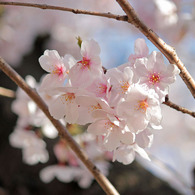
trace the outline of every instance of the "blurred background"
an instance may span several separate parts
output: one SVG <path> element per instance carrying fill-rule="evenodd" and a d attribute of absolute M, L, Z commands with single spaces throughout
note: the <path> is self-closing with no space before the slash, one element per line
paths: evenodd
<path fill-rule="evenodd" d="M 109 19 L 91 16 L 77 15 L 70 13 L 51 10 L 43 10 L 34 8 L 7 6 L 0 6 L 0 56 L 4 58 L 23 78 L 28 75 L 32 75 L 38 83 L 44 72 L 39 65 L 38 59 L 46 49 L 56 49 L 62 57 L 66 54 L 72 54 L 76 59 L 80 58 L 79 50 L 76 37 L 80 36 L 83 39 L 95 39 L 99 44 L 101 48 L 101 57 L 103 66 L 107 68 L 115 67 L 126 62 L 130 54 L 134 52 L 134 41 L 139 37 L 144 38 L 151 52 L 158 49 L 153 46 L 147 39 L 128 23 Z M 190 116 L 178 112 L 162 104 L 163 115 L 162 130 L 155 132 L 154 143 L 148 151 L 152 161 L 148 163 L 137 156 L 136 161 L 129 165 L 123 165 L 119 163 L 111 163 L 109 171 L 108 177 L 120 194 L 193 194 L 195 159 L 195 120 Z M 18 116 L 12 111 L 12 104 L 15 98 L 0 96 L 0 195 L 17 195 L 46 194 L 50 195 L 57 194 L 103 194 L 103 192 L 95 181 L 88 189 L 82 189 L 75 181 L 67 183 L 62 182 L 56 179 L 47 184 L 42 181 L 39 174 L 42 169 L 57 162 L 53 150 L 53 146 L 58 138 L 52 139 L 44 138 L 49 156 L 48 162 L 42 163 L 36 163 L 32 165 L 27 164 L 23 159 L 22 149 L 12 147 L 9 142 L 10 136 L 16 126 Z M 194 8 L 195 0 L 138 0 L 136 1 L 128 1 L 134 5 L 136 11 L 143 21 L 151 27 L 169 44 L 175 47 L 178 54 L 181 59 L 185 64 L 191 75 L 195 78 L 194 60 L 195 56 L 194 38 L 195 26 Z M 116 2 L 112 0 L 74 0 L 70 1 L 34 0 L 33 3 L 42 3 L 94 11 L 107 12 L 125 15 Z M 181 78 L 178 76 L 176 83 L 171 86 L 169 96 L 171 101 L 187 108 L 191 110 L 195 110 L 195 105 L 194 100 Z M 17 90 L 17 86 L 2 72 L 0 72 L 0 86 L 15 91 Z M 24 2 L 21 0 L 17 2 Z"/>

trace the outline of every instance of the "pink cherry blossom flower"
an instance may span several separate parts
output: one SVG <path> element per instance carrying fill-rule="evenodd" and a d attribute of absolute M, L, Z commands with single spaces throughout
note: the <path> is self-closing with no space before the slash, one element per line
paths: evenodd
<path fill-rule="evenodd" d="M 71 62 L 74 61 L 73 57 L 69 55 L 67 55 L 63 58 L 59 56 L 58 52 L 54 50 L 46 50 L 43 55 L 39 58 L 39 62 L 42 68 L 46 71 L 50 73 L 51 74 L 47 74 L 43 79 L 41 83 L 40 90 L 46 90 L 53 87 L 62 87 L 69 71 L 70 67 L 72 66 Z"/>
<path fill-rule="evenodd" d="M 81 45 L 81 51 L 82 59 L 77 62 L 75 66 L 73 66 L 70 70 L 69 76 L 72 86 L 77 87 L 86 87 L 90 85 L 96 77 L 97 77 L 104 73 L 103 72 L 101 62 L 99 55 L 100 55 L 100 48 L 98 44 L 98 43 L 93 40 L 89 40 L 91 41 L 83 41 Z"/>
<path fill-rule="evenodd" d="M 165 100 L 165 95 L 168 94 L 168 86 L 173 83 L 176 79 L 176 75 L 180 72 L 178 68 L 174 65 L 170 63 L 167 67 L 164 63 L 163 55 L 159 52 L 153 51 L 149 57 L 144 59 L 140 59 L 136 60 L 135 67 L 134 71 L 136 76 L 139 78 L 139 83 L 141 84 L 145 84 L 150 88 L 154 89 L 159 96 L 161 102 Z"/>
<path fill-rule="evenodd" d="M 52 93 L 56 94 L 56 98 L 52 101 L 49 104 L 49 110 L 51 115 L 56 119 L 61 119 L 65 117 L 65 121 L 69 123 L 76 123 L 77 120 L 79 115 L 78 110 L 78 106 L 75 100 L 77 89 L 69 87 L 59 87 L 61 88 L 56 88 Z"/>
<path fill-rule="evenodd" d="M 110 96 L 109 101 L 108 101 L 111 107 L 115 107 L 117 105 L 121 98 L 123 98 L 130 90 L 133 83 L 132 81 L 133 77 L 133 73 L 130 67 L 124 67 L 123 71 L 117 68 L 113 68 L 107 71 L 106 76 L 107 77 L 109 78 L 111 83 L 111 87 L 110 92 L 111 92 Z"/>
<path fill-rule="evenodd" d="M 121 101 L 116 108 L 118 116 L 126 120 L 127 125 L 131 131 L 137 133 L 144 130 L 148 125 L 149 124 L 156 128 L 158 127 L 160 128 L 161 117 L 162 119 L 160 104 L 156 94 L 153 89 L 147 90 L 143 87 L 145 86 L 135 85 L 132 87 L 131 92 L 126 95 L 126 98 Z"/>
<path fill-rule="evenodd" d="M 109 113 L 113 113 L 113 108 L 112 110 L 106 100 L 102 98 L 98 98 L 93 96 L 87 95 L 80 95 L 76 97 L 76 102 L 78 105 L 79 116 L 77 122 L 78 124 L 83 125 L 94 122 L 95 119 L 99 118 L 103 118 L 108 115 L 106 114 Z"/>
<path fill-rule="evenodd" d="M 111 87 L 110 83 L 110 79 L 107 79 L 105 75 L 103 74 L 99 77 L 98 77 L 95 79 L 94 80 L 90 86 L 85 89 L 90 93 L 91 92 L 95 97 L 99 97 L 104 98 L 107 102 L 110 96 Z"/>

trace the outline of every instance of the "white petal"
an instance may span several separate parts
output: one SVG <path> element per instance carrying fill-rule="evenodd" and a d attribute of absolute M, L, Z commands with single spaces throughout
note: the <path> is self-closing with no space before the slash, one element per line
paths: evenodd
<path fill-rule="evenodd" d="M 55 66 L 61 63 L 62 63 L 61 58 L 58 53 L 57 51 L 53 50 L 49 51 L 51 50 L 47 50 L 43 53 L 45 54 L 43 55 L 39 58 L 39 62 L 42 68 L 48 72 L 52 72 L 54 70 Z"/>
<path fill-rule="evenodd" d="M 60 97 L 59 97 L 53 101 L 49 104 L 49 111 L 52 116 L 56 119 L 60 119 L 64 117 L 65 115 L 66 104 L 61 101 Z"/>
<path fill-rule="evenodd" d="M 106 122 L 109 122 L 106 120 L 99 120 L 95 122 L 88 126 L 87 131 L 92 134 L 97 135 L 105 135 L 103 134 L 107 133 L 107 131 L 105 127 Z"/>
<path fill-rule="evenodd" d="M 148 155 L 143 148 L 139 147 L 136 143 L 134 146 L 134 150 L 143 158 L 149 161 L 151 161 Z"/>
<path fill-rule="evenodd" d="M 120 135 L 120 137 L 121 141 L 125 144 L 129 144 L 130 145 L 134 142 L 135 138 L 135 135 L 133 133 L 129 132 L 125 132 L 125 133 Z"/>
<path fill-rule="evenodd" d="M 54 179 L 55 175 L 55 171 L 57 167 L 56 165 L 52 165 L 54 166 L 49 166 L 45 168 L 40 171 L 40 177 L 43 182 L 48 183 L 52 181 Z"/>
<path fill-rule="evenodd" d="M 139 146 L 143 148 L 150 147 L 153 141 L 153 135 L 149 129 L 145 129 L 145 130 L 136 135 L 136 142 Z"/>
<path fill-rule="evenodd" d="M 100 53 L 100 48 L 97 42 L 92 39 L 89 41 L 83 41 L 81 47 L 81 55 L 86 57 L 90 57 L 95 55 L 99 55 Z"/>
<path fill-rule="evenodd" d="M 121 146 L 123 147 L 120 147 L 116 150 L 114 152 L 113 161 L 116 160 L 119 162 L 123 163 L 125 165 L 129 164 L 133 162 L 135 158 L 135 153 L 132 147 L 131 146 L 125 147 Z"/>
<path fill-rule="evenodd" d="M 149 48 L 148 48 L 144 39 L 139 38 L 137 39 L 136 40 L 134 46 L 134 50 L 135 54 L 139 55 L 141 57 L 146 57 L 147 56 L 149 52 Z"/>

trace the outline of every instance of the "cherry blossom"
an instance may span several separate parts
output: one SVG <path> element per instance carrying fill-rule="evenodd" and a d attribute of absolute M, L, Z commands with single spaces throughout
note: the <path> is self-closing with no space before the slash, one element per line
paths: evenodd
<path fill-rule="evenodd" d="M 176 79 L 176 75 L 180 72 L 178 68 L 174 65 L 170 63 L 167 67 L 164 63 L 163 55 L 159 52 L 153 51 L 149 57 L 145 58 L 137 59 L 135 64 L 135 68 L 134 70 L 135 74 L 139 79 L 139 83 L 141 84 L 145 84 L 150 88 L 154 89 L 159 96 L 161 102 L 165 100 L 165 95 L 169 94 L 168 93 L 168 86 L 173 83 Z"/>
<path fill-rule="evenodd" d="M 125 119 L 128 126 L 131 131 L 137 133 L 143 130 L 147 127 L 149 123 L 154 127 L 160 127 L 161 117 L 162 119 L 160 104 L 158 100 L 154 91 L 152 90 L 145 90 L 147 89 L 142 86 L 138 85 L 136 85 L 131 89 L 131 93 L 127 94 L 126 98 L 121 101 L 118 105 L 117 108 L 117 112 L 119 116 Z"/>
<path fill-rule="evenodd" d="M 95 97 L 99 97 L 103 98 L 108 101 L 109 97 L 110 97 L 110 93 L 111 89 L 110 79 L 107 79 L 105 75 L 103 73 L 101 76 L 96 78 L 93 82 L 87 89 L 87 91 L 93 93 Z"/>
<path fill-rule="evenodd" d="M 57 90 L 56 91 L 58 95 L 49 105 L 49 110 L 52 116 L 57 119 L 61 119 L 61 118 L 65 117 L 65 121 L 69 123 L 76 123 L 78 116 L 79 116 L 78 111 L 78 106 L 76 103 L 75 99 L 76 93 L 75 95 L 76 90 L 74 90 L 71 88 L 60 88 Z"/>
<path fill-rule="evenodd" d="M 46 50 L 43 55 L 39 58 L 39 62 L 42 68 L 48 72 L 50 73 L 45 76 L 42 81 L 39 90 L 42 91 L 46 89 L 48 90 L 50 88 L 55 87 L 59 87 L 63 86 L 68 73 L 69 73 L 69 70 L 72 64 L 71 63 L 71 59 L 74 64 L 74 59 L 69 55 L 65 55 L 65 57 L 64 58 L 60 57 L 57 51 L 53 50 L 49 51 L 50 50 Z"/>
<path fill-rule="evenodd" d="M 121 98 L 125 97 L 125 95 L 129 92 L 130 92 L 131 87 L 133 83 L 133 72 L 130 67 L 124 67 L 123 71 L 117 68 L 109 69 L 106 74 L 107 77 L 110 78 L 111 86 L 110 92 L 111 92 L 110 96 L 109 101 L 108 101 L 111 107 L 115 107 L 117 105 Z"/>
<path fill-rule="evenodd" d="M 87 41 L 83 41 L 81 45 L 81 51 L 82 59 L 78 61 L 77 61 L 76 65 L 71 68 L 69 74 L 70 79 L 72 86 L 77 87 L 88 87 L 93 81 L 96 77 L 100 76 L 103 72 L 101 62 L 101 60 L 99 56 L 100 54 L 100 48 L 97 42 L 92 39 L 92 40 Z"/>

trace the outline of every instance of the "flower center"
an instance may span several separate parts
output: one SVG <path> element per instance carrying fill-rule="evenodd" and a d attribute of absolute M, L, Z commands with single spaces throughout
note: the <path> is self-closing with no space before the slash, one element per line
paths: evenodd
<path fill-rule="evenodd" d="M 108 130 L 109 129 L 113 129 L 115 126 L 115 124 L 110 121 L 109 121 L 105 122 L 105 123 L 104 127 Z"/>
<path fill-rule="evenodd" d="M 122 81 L 121 84 L 122 93 L 126 93 L 128 90 L 130 86 L 129 82 L 127 81 Z"/>
<path fill-rule="evenodd" d="M 88 108 L 89 111 L 87 112 L 92 112 L 98 109 L 102 109 L 101 105 L 98 103 L 95 105 L 91 105 L 89 109 Z"/>
<path fill-rule="evenodd" d="M 78 61 L 79 65 L 80 63 L 82 67 L 82 69 L 88 68 L 89 70 L 90 66 L 90 60 L 85 57 L 82 57 L 84 58 L 80 61 Z"/>
<path fill-rule="evenodd" d="M 99 83 L 98 86 L 97 90 L 98 94 L 102 95 L 100 94 L 106 94 L 107 90 L 107 85 L 103 84 L 104 83 Z"/>
<path fill-rule="evenodd" d="M 138 101 L 138 104 L 136 106 L 136 110 L 140 110 L 141 112 L 145 113 L 149 105 L 148 106 L 147 99 L 144 100 L 142 100 Z"/>
<path fill-rule="evenodd" d="M 68 103 L 73 103 L 73 102 L 75 98 L 75 94 L 73 93 L 68 93 L 66 94 L 65 94 L 60 97 L 61 101 L 63 104 Z"/>
<path fill-rule="evenodd" d="M 55 68 L 52 73 L 55 74 L 57 74 L 59 76 L 63 75 L 64 71 L 64 67 L 62 66 L 57 66 L 56 64 Z"/>
<path fill-rule="evenodd" d="M 149 83 L 154 85 L 155 84 L 160 82 L 160 77 L 159 73 L 155 73 L 155 72 L 151 75 L 150 75 L 149 79 Z"/>

